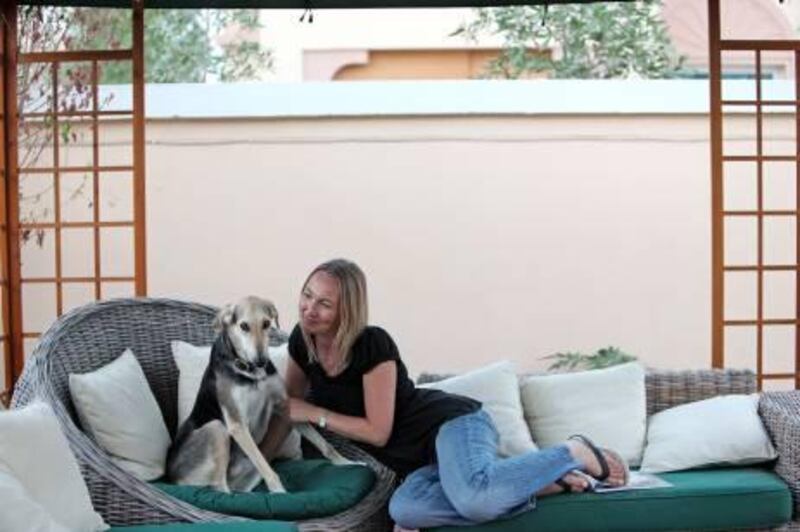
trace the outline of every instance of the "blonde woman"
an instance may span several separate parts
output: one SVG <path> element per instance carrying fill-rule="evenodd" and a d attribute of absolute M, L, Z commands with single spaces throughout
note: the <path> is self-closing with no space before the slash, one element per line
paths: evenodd
<path fill-rule="evenodd" d="M 535 497 L 563 491 L 582 491 L 588 487 L 585 478 L 573 471 L 582 471 L 617 486 L 627 482 L 627 465 L 616 452 L 595 447 L 587 438 L 575 437 L 558 446 L 508 458 L 497 457 L 498 432 L 478 401 L 436 390 L 415 388 L 393 340 L 385 330 L 368 324 L 367 282 L 364 273 L 354 262 L 338 258 L 320 265 L 310 273 L 301 290 L 299 305 L 299 322 L 290 335 L 287 377 L 290 416 L 293 421 L 310 422 L 353 440 L 404 479 L 390 501 L 390 514 L 399 526 L 410 529 L 436 526 L 478 524 L 534 508 Z"/>

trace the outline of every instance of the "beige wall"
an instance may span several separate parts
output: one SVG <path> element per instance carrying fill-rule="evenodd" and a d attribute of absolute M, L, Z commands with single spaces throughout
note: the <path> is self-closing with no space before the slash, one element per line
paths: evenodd
<path fill-rule="evenodd" d="M 703 115 L 624 116 L 562 116 L 204 120 L 152 120 L 148 123 L 147 186 L 149 294 L 221 304 L 252 292 L 276 301 L 287 329 L 295 323 L 295 297 L 306 274 L 315 264 L 337 255 L 353 258 L 365 268 L 370 282 L 372 321 L 391 330 L 412 372 L 468 368 L 501 358 L 516 360 L 523 368 L 543 368 L 542 356 L 561 350 L 589 350 L 613 344 L 639 356 L 649 366 L 677 368 L 710 366 L 710 203 L 708 125 Z M 737 195 L 725 201 L 728 208 L 752 208 L 741 200 L 753 189 L 742 172 L 727 189 Z M 731 337 L 731 365 L 746 366 L 755 362 L 745 337 Z M 776 116 L 770 130 L 783 149 L 793 149 L 791 118 Z M 729 261 L 749 262 L 752 245 L 741 236 L 728 241 Z M 101 209 L 113 204 L 120 219 L 130 207 L 123 187 L 102 197 Z M 44 325 L 53 306 L 42 298 L 29 300 L 26 314 Z M 795 241 L 792 231 L 765 253 L 779 261 L 792 260 L 794 251 L 781 243 Z M 726 120 L 726 133 L 732 139 L 746 138 L 747 117 Z M 104 266 L 125 274 L 130 254 L 118 252 L 104 259 Z M 752 298 L 732 298 L 731 317 L 745 317 L 752 309 Z M 792 190 L 770 188 L 766 196 L 780 202 L 794 197 L 793 180 L 784 180 Z M 89 264 L 86 246 L 75 246 L 65 261 Z M 771 368 L 790 363 L 791 342 L 772 358 Z M 26 268 L 41 268 L 42 252 L 26 254 Z M 732 153 L 748 144 L 736 140 Z M 777 292 L 792 294 L 784 283 Z"/>
<path fill-rule="evenodd" d="M 149 123 L 148 173 L 149 278 L 151 294 L 221 303 L 247 293 L 265 294 L 277 302 L 287 327 L 294 322 L 296 294 L 306 273 L 317 263 L 333 256 L 352 257 L 364 267 L 370 280 L 372 321 L 392 331 L 412 371 L 468 368 L 498 358 L 511 358 L 526 367 L 541 367 L 540 357 L 558 350 L 589 350 L 610 344 L 621 346 L 655 367 L 709 366 L 710 269 L 707 122 L 699 117 L 639 117 L 465 118 L 162 122 Z"/>

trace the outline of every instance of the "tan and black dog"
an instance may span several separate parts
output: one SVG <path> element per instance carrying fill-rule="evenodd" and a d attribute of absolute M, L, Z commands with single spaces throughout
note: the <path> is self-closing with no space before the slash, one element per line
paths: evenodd
<path fill-rule="evenodd" d="M 266 435 L 272 416 L 285 414 L 286 391 L 284 382 L 269 355 L 268 349 L 271 336 L 279 332 L 277 309 L 270 301 L 251 296 L 221 309 L 214 322 L 217 337 L 212 347 L 209 363 L 204 374 L 192 412 L 180 427 L 168 454 L 167 474 L 171 481 L 178 484 L 210 486 L 221 491 L 251 491 L 262 478 L 271 492 L 286 492 L 278 476 L 260 452 L 258 445 Z M 336 465 L 353 463 L 339 454 L 314 428 L 307 424 L 300 424 L 294 427 Z"/>

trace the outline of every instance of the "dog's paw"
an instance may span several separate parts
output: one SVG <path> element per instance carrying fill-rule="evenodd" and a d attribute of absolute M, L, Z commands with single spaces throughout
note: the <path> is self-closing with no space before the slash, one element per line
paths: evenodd
<path fill-rule="evenodd" d="M 231 493 L 231 491 L 226 482 L 222 484 L 216 484 L 209 486 L 213 489 L 220 492 L 227 493 Z"/>
<path fill-rule="evenodd" d="M 358 461 L 354 461 L 341 456 L 334 458 L 330 461 L 334 465 L 341 466 L 352 465 L 368 467 L 368 465 L 364 462 Z"/>
<path fill-rule="evenodd" d="M 278 485 L 268 486 L 268 489 L 270 493 L 287 493 L 287 491 L 283 486 L 282 484 L 276 484 Z"/>

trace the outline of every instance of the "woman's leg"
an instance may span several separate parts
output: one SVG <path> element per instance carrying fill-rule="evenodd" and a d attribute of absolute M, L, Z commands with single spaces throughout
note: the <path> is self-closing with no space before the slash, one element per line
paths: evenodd
<path fill-rule="evenodd" d="M 410 474 L 394 492 L 389 502 L 389 513 L 394 522 L 405 529 L 414 529 L 439 526 L 449 526 L 468 525 L 472 523 L 457 512 L 444 493 L 441 485 L 437 466 L 433 464 L 419 469 Z"/>
<path fill-rule="evenodd" d="M 433 464 L 417 470 L 408 476 L 392 495 L 389 505 L 389 513 L 395 523 L 405 529 L 413 529 L 443 526 L 462 526 L 474 524 L 474 521 L 467 519 L 457 512 L 445 494 L 441 484 L 437 465 Z M 569 473 L 563 477 L 573 491 L 584 491 L 586 481 L 577 475 Z M 555 484 L 551 484 L 536 494 L 543 495 L 562 493 L 563 489 Z"/>
<path fill-rule="evenodd" d="M 499 458 L 497 454 L 498 433 L 488 414 L 483 409 L 477 412 L 451 420 L 440 428 L 436 441 L 436 448 L 441 486 L 452 506 L 459 514 L 473 523 L 485 522 L 534 507 L 535 495 L 572 470 L 584 468 L 583 464 L 575 459 L 566 444 L 507 458 Z"/>

